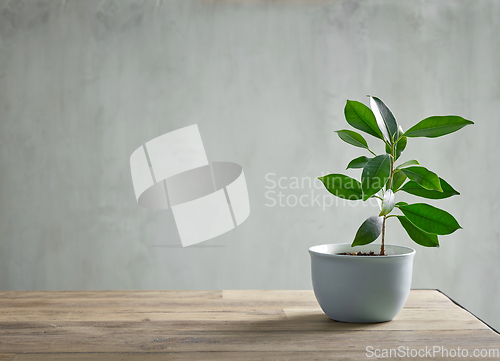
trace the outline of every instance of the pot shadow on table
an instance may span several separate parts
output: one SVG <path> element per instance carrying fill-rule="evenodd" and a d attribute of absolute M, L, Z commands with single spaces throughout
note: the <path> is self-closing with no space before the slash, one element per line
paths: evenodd
<path fill-rule="evenodd" d="M 239 327 L 250 332 L 254 331 L 259 332 L 265 331 L 270 332 L 274 331 L 279 332 L 281 331 L 302 333 L 309 331 L 351 331 L 380 329 L 382 325 L 386 324 L 391 321 L 380 323 L 351 323 L 336 321 L 331 319 L 322 312 L 318 311 L 313 312 L 309 311 L 299 312 L 293 310 L 291 311 L 284 311 L 279 317 L 257 320 L 238 322 Z"/>
<path fill-rule="evenodd" d="M 248 313 L 261 319 L 246 319 L 236 318 L 225 321 L 210 321 L 208 329 L 198 330 L 195 321 L 182 324 L 188 329 L 178 330 L 177 336 L 156 339 L 141 346 L 141 349 L 151 351 L 159 349 L 196 350 L 214 351 L 225 350 L 244 352 L 255 351 L 269 351 L 281 349 L 284 345 L 291 350 L 300 351 L 314 351 L 318 347 L 328 351 L 335 345 L 351 352 L 362 352 L 366 346 L 364 342 L 357 341 L 353 343 L 353 337 L 356 339 L 365 332 L 370 332 L 370 338 L 374 342 L 388 337 L 383 333 L 369 331 L 375 331 L 381 328 L 380 324 L 363 324 L 347 323 L 331 320 L 322 311 L 313 312 L 309 311 L 299 312 L 294 311 L 288 312 L 264 313 L 260 310 L 249 310 Z"/>

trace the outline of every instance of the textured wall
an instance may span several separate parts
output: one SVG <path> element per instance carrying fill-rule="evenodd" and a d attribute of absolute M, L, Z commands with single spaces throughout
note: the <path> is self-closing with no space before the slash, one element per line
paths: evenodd
<path fill-rule="evenodd" d="M 332 131 L 348 126 L 342 118 L 345 99 L 363 100 L 366 93 L 378 96 L 390 106 L 405 130 L 428 115 L 459 114 L 477 123 L 442 139 L 412 139 L 403 158 L 415 158 L 450 182 L 463 196 L 435 202 L 455 215 L 465 229 L 443 238 L 441 249 L 417 249 L 413 287 L 441 289 L 494 326 L 500 329 L 499 244 L 498 220 L 500 216 L 497 157 L 500 105 L 500 1 L 275 1 L 39 1 L 13 0 L 0 3 L 0 289 L 130 289 L 311 288 L 307 247 L 326 242 L 350 242 L 360 222 L 377 211 L 372 207 L 343 205 L 323 207 L 303 197 L 303 206 L 268 207 L 266 173 L 274 181 L 283 176 L 282 186 L 294 186 L 292 177 L 306 178 L 302 188 L 281 190 L 285 196 L 324 195 L 325 191 L 311 188 L 306 181 L 326 172 L 341 172 L 349 160 L 364 153 L 341 142 Z M 129 170 L 129 156 L 137 146 L 159 135 L 197 122 L 209 159 L 242 164 L 249 188 L 252 212 L 249 219 L 237 229 L 193 248 L 181 248 L 171 213 L 146 210 L 136 205 Z M 389 221 L 388 242 L 412 245 L 396 221 Z"/>

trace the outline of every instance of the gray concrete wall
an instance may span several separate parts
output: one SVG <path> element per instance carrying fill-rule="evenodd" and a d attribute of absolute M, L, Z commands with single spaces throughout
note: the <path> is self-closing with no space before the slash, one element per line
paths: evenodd
<path fill-rule="evenodd" d="M 16 1 L 0 2 L 0 290 L 123 289 L 310 289 L 308 246 L 330 242 L 350 242 L 359 224 L 377 209 L 340 203 L 325 208 L 305 198 L 302 206 L 269 207 L 269 179 L 283 178 L 282 185 L 293 186 L 291 177 L 313 179 L 324 172 L 342 172 L 349 160 L 364 153 L 340 141 L 332 131 L 348 127 L 343 118 L 343 106 L 347 98 L 365 101 L 365 94 L 377 95 L 389 105 L 405 130 L 428 115 L 460 114 L 477 124 L 442 139 L 412 139 L 403 158 L 416 159 L 450 182 L 463 195 L 435 202 L 455 215 L 464 229 L 442 238 L 440 250 L 417 247 L 413 287 L 441 289 L 495 327 L 500 328 L 500 298 L 498 149 L 500 102 L 500 1 L 275 1 Z M 250 194 L 251 217 L 237 229 L 193 248 L 182 248 L 171 213 L 140 208 L 135 201 L 129 169 L 129 156 L 136 147 L 159 135 L 197 122 L 210 161 L 235 161 L 244 167 Z M 389 222 L 388 242 L 412 246 L 398 223 Z M 281 190 L 290 202 L 300 195 L 326 195 L 322 189 L 313 189 L 306 183 L 302 188 Z M 374 149 L 382 151 L 381 145 L 367 135 Z M 359 176 L 358 170 L 345 173 Z"/>

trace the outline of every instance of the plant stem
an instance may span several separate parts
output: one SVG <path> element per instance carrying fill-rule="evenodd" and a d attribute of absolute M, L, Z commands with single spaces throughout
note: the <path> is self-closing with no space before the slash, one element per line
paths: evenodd
<path fill-rule="evenodd" d="M 387 216 L 384 216 L 383 220 L 382 229 L 382 242 L 380 251 L 380 255 L 385 255 L 385 225 Z"/>
<path fill-rule="evenodd" d="M 391 156 L 390 175 L 389 180 L 387 184 L 386 191 L 392 188 L 393 179 L 394 171 L 395 156 L 397 144 L 397 142 L 391 145 Z M 387 215 L 384 215 L 382 229 L 382 242 L 380 251 L 380 255 L 385 255 L 385 225 L 387 217 Z"/>

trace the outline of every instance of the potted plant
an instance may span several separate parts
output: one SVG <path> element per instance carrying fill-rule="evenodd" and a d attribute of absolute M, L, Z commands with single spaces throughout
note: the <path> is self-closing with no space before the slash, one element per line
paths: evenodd
<path fill-rule="evenodd" d="M 370 108 L 360 102 L 348 100 L 344 110 L 346 120 L 353 127 L 371 135 L 385 144 L 385 153 L 378 155 L 370 149 L 364 136 L 352 130 L 335 131 L 341 139 L 351 145 L 365 149 L 371 156 L 362 156 L 352 160 L 346 167 L 362 169 L 361 181 L 336 173 L 319 177 L 327 190 L 338 197 L 352 201 L 377 199 L 381 211 L 364 221 L 357 231 L 352 244 L 329 244 L 310 247 L 313 288 L 317 299 L 324 312 L 332 319 L 340 321 L 366 323 L 390 321 L 400 311 L 407 299 L 411 285 L 414 250 L 407 247 L 386 244 L 385 236 L 386 222 L 389 218 L 396 218 L 414 242 L 425 247 L 439 247 L 438 236 L 450 234 L 461 227 L 455 218 L 446 211 L 425 203 L 409 204 L 395 201 L 395 194 L 402 191 L 419 197 L 434 199 L 442 199 L 460 194 L 452 186 L 435 173 L 420 165 L 418 160 L 398 161 L 408 142 L 408 138 L 421 137 L 435 138 L 452 133 L 473 122 L 456 115 L 428 117 L 404 132 L 391 111 L 379 98 L 369 96 Z M 381 245 L 371 243 L 381 236 Z M 399 214 L 392 214 L 397 209 Z"/>

